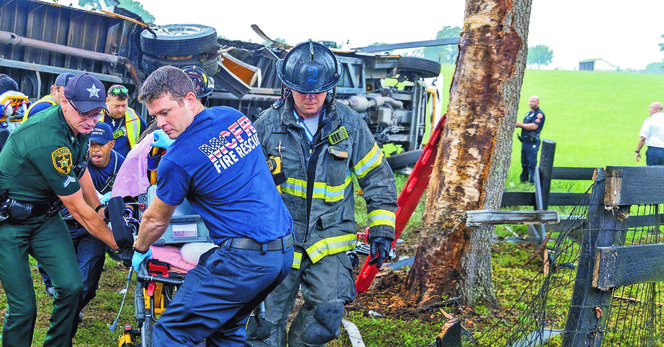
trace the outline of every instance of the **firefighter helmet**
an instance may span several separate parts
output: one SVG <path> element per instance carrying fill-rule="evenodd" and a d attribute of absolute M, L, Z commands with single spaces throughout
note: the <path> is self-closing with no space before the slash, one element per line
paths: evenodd
<path fill-rule="evenodd" d="M 201 68 L 197 66 L 193 65 L 189 65 L 181 68 L 187 74 L 194 84 L 196 95 L 199 99 L 207 96 L 213 92 L 214 88 L 214 80 L 211 78 L 209 78 L 205 71 Z"/>
<path fill-rule="evenodd" d="M 339 82 L 342 70 L 337 58 L 329 48 L 319 43 L 311 41 L 298 44 L 289 51 L 285 58 L 277 61 L 276 66 L 278 75 L 283 84 L 288 88 L 301 93 L 321 93 L 331 90 Z"/>

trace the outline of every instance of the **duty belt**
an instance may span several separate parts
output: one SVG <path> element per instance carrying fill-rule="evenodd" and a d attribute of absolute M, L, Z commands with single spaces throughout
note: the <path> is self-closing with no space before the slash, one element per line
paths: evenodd
<path fill-rule="evenodd" d="M 294 240 L 292 233 L 277 239 L 263 243 L 258 242 L 250 238 L 243 237 L 237 238 L 229 238 L 222 242 L 219 246 L 246 250 L 265 251 L 282 251 L 294 245 Z"/>

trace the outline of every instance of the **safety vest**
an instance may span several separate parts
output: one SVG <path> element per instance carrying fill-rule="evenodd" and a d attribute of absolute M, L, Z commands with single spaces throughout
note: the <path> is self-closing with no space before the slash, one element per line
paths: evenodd
<path fill-rule="evenodd" d="M 56 102 L 52 95 L 51 96 L 50 94 L 43 97 L 35 103 L 31 104 L 27 111 L 24 115 L 22 119 L 23 122 L 27 120 L 31 112 L 35 105 L 45 102 L 50 104 L 51 106 L 56 105 Z"/>
<path fill-rule="evenodd" d="M 130 147 L 133 148 L 137 140 L 140 135 L 140 118 L 137 113 L 133 109 L 128 107 L 125 113 L 125 124 L 126 132 L 125 136 L 127 137 Z M 105 121 L 105 115 L 101 120 L 102 122 Z"/>

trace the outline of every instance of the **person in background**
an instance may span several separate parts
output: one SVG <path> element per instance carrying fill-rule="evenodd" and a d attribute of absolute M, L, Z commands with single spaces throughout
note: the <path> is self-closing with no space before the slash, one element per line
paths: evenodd
<path fill-rule="evenodd" d="M 12 78 L 9 76 L 5 74 L 0 74 L 0 95 L 3 94 L 8 91 L 18 91 L 18 85 L 16 81 Z"/>
<path fill-rule="evenodd" d="M 163 235 L 176 208 L 186 198 L 207 226 L 210 238 L 217 246 L 202 255 L 197 266 L 188 272 L 184 282 L 154 327 L 153 337 L 155 346 L 177 346 L 192 345 L 205 340 L 208 345 L 243 345 L 245 338 L 245 325 L 248 315 L 287 274 L 293 259 L 292 220 L 280 197 L 263 156 L 254 126 L 248 118 L 237 110 L 226 107 L 205 108 L 196 96 L 192 81 L 183 71 L 171 66 L 164 66 L 153 72 L 142 85 L 139 99 L 156 118 L 158 125 L 174 141 L 158 163 L 156 196 L 142 216 L 142 220 L 134 247 L 132 265 L 136 271 L 151 254 L 150 246 Z"/>
<path fill-rule="evenodd" d="M 531 96 L 528 102 L 530 110 L 523 119 L 523 122 L 516 122 L 516 127 L 521 128 L 521 135 L 517 138 L 522 142 L 521 155 L 522 172 L 519 180 L 523 183 L 534 183 L 534 177 L 537 164 L 537 155 L 541 143 L 540 136 L 545 120 L 545 116 L 543 112 L 539 107 L 540 100 L 538 96 Z"/>
<path fill-rule="evenodd" d="M 63 215 L 69 231 L 75 249 L 79 267 L 83 280 L 83 297 L 79 312 L 95 297 L 105 259 L 106 245 L 91 234 L 65 210 Z M 89 157 L 87 167 L 96 190 L 101 197 L 111 191 L 116 175 L 124 161 L 124 157 L 113 150 L 114 142 L 110 125 L 98 121 L 90 135 Z M 55 291 L 50 279 L 40 265 L 40 271 L 46 287 L 46 293 L 53 298 Z"/>
<path fill-rule="evenodd" d="M 269 340 L 269 346 L 303 346 L 324 345 L 338 337 L 345 304 L 352 302 L 356 294 L 352 271 L 358 260 L 355 254 L 356 235 L 353 175 L 357 178 L 367 205 L 371 264 L 380 268 L 387 257 L 394 237 L 395 213 L 397 209 L 395 179 L 388 164 L 364 120 L 348 106 L 335 102 L 334 89 L 341 76 L 341 67 L 337 58 L 331 50 L 320 43 L 310 41 L 296 45 L 284 59 L 277 62 L 276 67 L 278 75 L 286 89 L 285 95 L 270 108 L 262 112 L 255 125 L 268 161 L 281 164 L 281 172 L 273 171 L 275 182 L 280 188 L 283 200 L 293 216 L 296 243 L 294 260 L 291 271 L 286 278 L 265 300 L 267 321 L 272 324 Z M 300 288 L 305 301 L 286 333 L 289 313 Z"/>
<path fill-rule="evenodd" d="M 646 165 L 664 165 L 664 121 L 663 104 L 660 102 L 652 102 L 649 107 L 649 111 L 650 117 L 643 122 L 639 135 L 639 139 L 636 150 L 635 158 L 638 163 L 641 157 L 640 153 L 643 146 L 647 144 L 646 159 Z"/>
<path fill-rule="evenodd" d="M 70 78 L 76 76 L 72 73 L 63 73 L 58 75 L 53 85 L 51 85 L 51 94 L 47 95 L 43 97 L 39 100 L 31 104 L 23 118 L 22 121 L 26 121 L 30 117 L 52 106 L 61 104 L 61 101 L 64 90 L 65 87 Z"/>
<path fill-rule="evenodd" d="M 106 105 L 108 110 L 108 114 L 102 117 L 101 121 L 107 123 L 113 131 L 113 138 L 115 142 L 114 150 L 124 157 L 126 157 L 131 148 L 136 144 L 140 135 L 147 127 L 147 123 L 138 115 L 134 109 L 128 107 L 128 89 L 121 85 L 113 85 L 108 90 L 106 101 Z"/>
<path fill-rule="evenodd" d="M 26 95 L 18 91 L 19 88 L 17 82 L 12 78 L 5 74 L 0 74 L 0 149 L 2 149 L 11 131 L 19 125 L 29 106 L 29 100 Z"/>
<path fill-rule="evenodd" d="M 122 253 L 111 231 L 103 220 L 104 210 L 98 198 L 85 162 L 88 151 L 89 134 L 105 109 L 105 95 L 103 83 L 89 74 L 81 74 L 70 79 L 65 88 L 61 105 L 47 109 L 38 117 L 31 117 L 13 132 L 0 154 L 0 185 L 2 189 L 0 209 L 0 279 L 7 298 L 7 305 L 2 336 L 4 345 L 31 346 L 37 311 L 29 260 L 29 256 L 35 258 L 51 278 L 55 291 L 50 323 L 44 342 L 46 346 L 70 346 L 77 326 L 78 310 L 83 290 L 82 278 L 78 266 L 76 256 L 67 227 L 59 213 L 63 204 L 70 214 L 91 233 L 111 247 L 115 252 Z M 130 245 L 121 245 L 130 251 Z"/>

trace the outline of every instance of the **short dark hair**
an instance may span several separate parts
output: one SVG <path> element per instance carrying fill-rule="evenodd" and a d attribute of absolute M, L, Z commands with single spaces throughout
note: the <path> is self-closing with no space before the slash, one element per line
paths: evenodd
<path fill-rule="evenodd" d="M 122 85 L 116 84 L 110 87 L 107 92 L 107 96 L 110 97 L 114 97 L 121 101 L 128 99 L 128 89 Z"/>
<path fill-rule="evenodd" d="M 193 83 L 186 73 L 179 69 L 172 66 L 162 66 L 150 74 L 143 84 L 139 95 L 138 100 L 143 103 L 148 103 L 162 96 L 168 92 L 174 100 L 181 102 L 188 93 L 192 93 L 196 95 Z"/>

